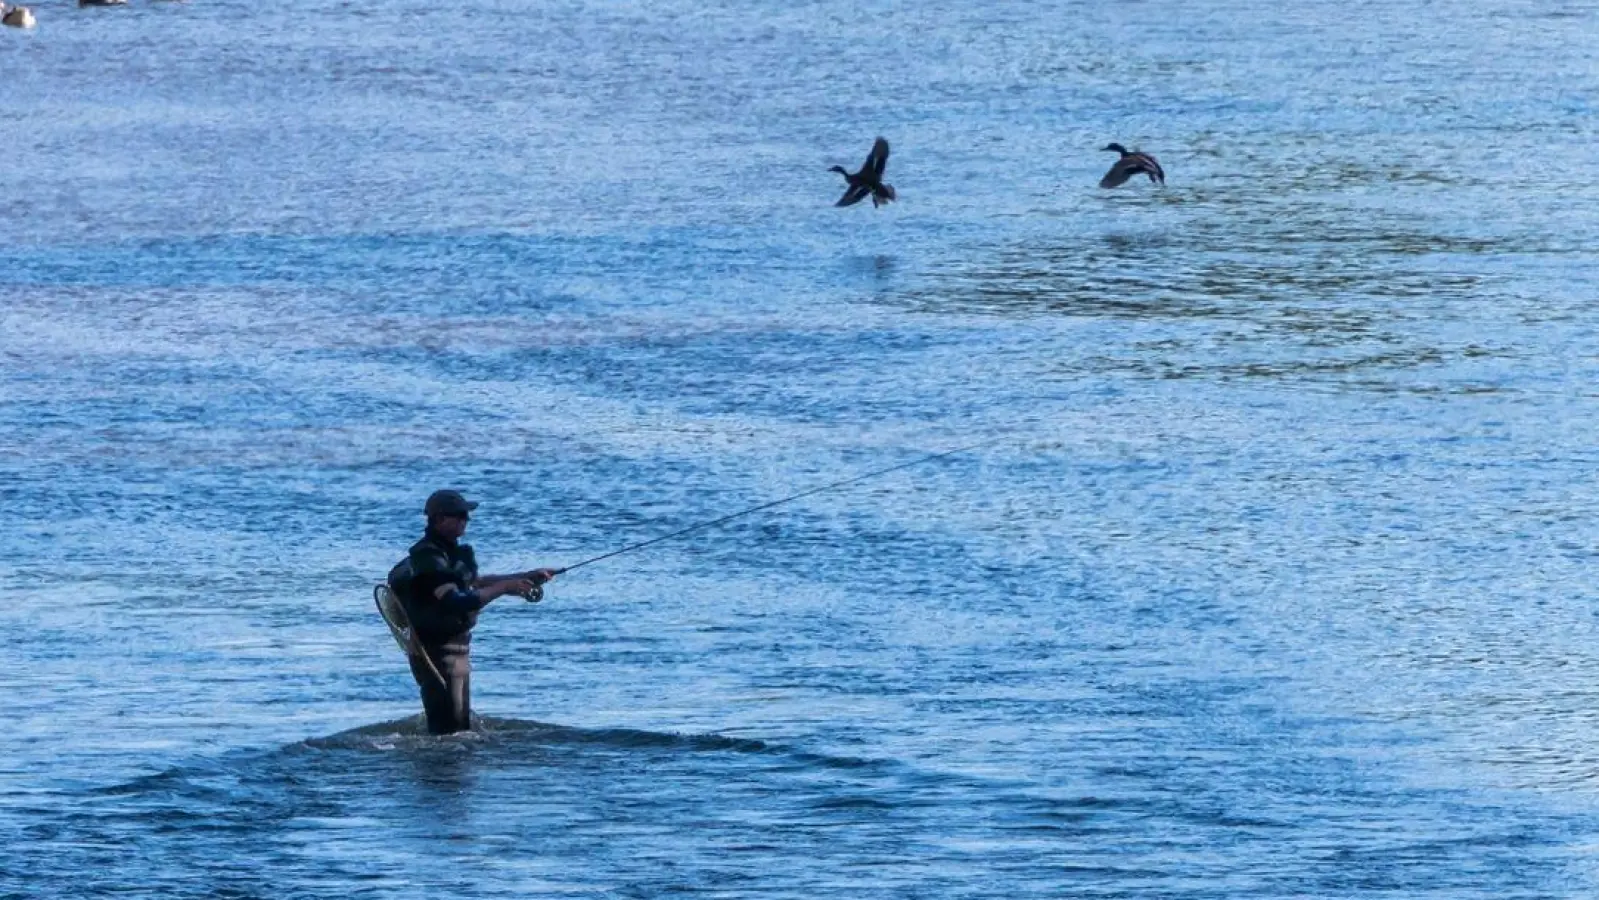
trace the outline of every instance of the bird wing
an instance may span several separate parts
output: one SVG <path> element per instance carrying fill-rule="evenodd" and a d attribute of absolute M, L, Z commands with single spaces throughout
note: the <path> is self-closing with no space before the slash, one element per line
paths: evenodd
<path fill-rule="evenodd" d="M 888 142 L 883 137 L 878 137 L 874 142 L 873 147 L 864 164 L 862 171 L 871 173 L 878 178 L 882 176 L 885 170 L 890 151 Z"/>
<path fill-rule="evenodd" d="M 837 202 L 834 206 L 843 207 L 852 205 L 859 202 L 872 192 L 868 187 L 862 186 L 851 185 Z"/>
<path fill-rule="evenodd" d="M 1152 182 L 1157 182 L 1164 184 L 1165 178 L 1163 169 L 1153 156 L 1146 153 L 1138 153 L 1134 155 L 1140 160 L 1139 170 L 1147 174 Z"/>
<path fill-rule="evenodd" d="M 1135 167 L 1129 164 L 1129 158 L 1122 158 L 1115 162 L 1099 182 L 1100 188 L 1115 188 L 1125 183 L 1134 173 Z"/>

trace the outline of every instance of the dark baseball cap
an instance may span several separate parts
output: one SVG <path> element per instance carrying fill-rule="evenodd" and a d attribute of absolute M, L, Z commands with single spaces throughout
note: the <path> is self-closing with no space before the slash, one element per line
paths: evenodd
<path fill-rule="evenodd" d="M 467 500 L 460 492 L 453 490 L 439 490 L 430 495 L 425 504 L 424 511 L 427 516 L 465 516 L 480 505 L 476 502 Z"/>

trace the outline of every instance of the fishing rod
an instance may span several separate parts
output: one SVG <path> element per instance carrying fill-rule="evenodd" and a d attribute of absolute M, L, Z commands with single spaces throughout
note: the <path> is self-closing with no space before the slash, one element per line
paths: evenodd
<path fill-rule="evenodd" d="M 713 520 L 692 525 L 674 532 L 630 545 L 554 570 L 554 574 L 563 574 L 579 568 L 697 531 L 713 527 L 741 517 L 820 493 L 858 483 L 896 471 L 977 449 L 998 442 L 1007 436 L 1000 436 L 954 449 L 925 456 L 909 461 L 824 485 L 733 513 Z"/>

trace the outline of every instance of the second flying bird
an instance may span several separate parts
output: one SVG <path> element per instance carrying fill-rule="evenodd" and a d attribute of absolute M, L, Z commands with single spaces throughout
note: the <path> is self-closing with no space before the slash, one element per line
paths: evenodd
<path fill-rule="evenodd" d="M 848 183 L 846 191 L 835 205 L 841 207 L 853 205 L 870 195 L 875 207 L 896 200 L 895 188 L 882 181 L 889 153 L 889 144 L 883 137 L 877 137 L 872 149 L 859 171 L 853 175 L 840 166 L 832 166 L 829 170 L 843 175 Z"/>

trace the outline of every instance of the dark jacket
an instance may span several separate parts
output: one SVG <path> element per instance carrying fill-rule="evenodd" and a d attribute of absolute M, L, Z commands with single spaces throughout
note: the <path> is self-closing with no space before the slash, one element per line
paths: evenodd
<path fill-rule="evenodd" d="M 399 596 L 417 636 L 426 643 L 465 642 L 477 621 L 478 611 L 440 600 L 434 594 L 440 586 L 452 583 L 462 590 L 471 590 L 479 573 L 473 550 L 470 545 L 445 540 L 429 532 L 411 547 L 407 558 L 390 573 L 390 586 Z"/>

